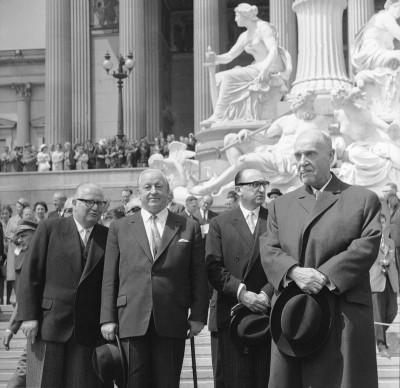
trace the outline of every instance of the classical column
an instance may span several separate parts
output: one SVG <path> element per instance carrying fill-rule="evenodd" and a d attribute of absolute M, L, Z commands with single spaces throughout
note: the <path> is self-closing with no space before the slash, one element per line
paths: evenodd
<path fill-rule="evenodd" d="M 144 0 L 120 0 L 119 14 L 120 16 L 120 52 L 125 58 L 128 53 L 132 51 L 134 57 L 135 65 L 130 76 L 124 80 L 123 95 L 123 108 L 124 134 L 130 139 L 139 138 L 145 135 L 146 127 L 146 89 L 145 76 L 146 72 L 145 61 L 145 40 L 144 33 L 145 29 L 144 24 Z"/>
<path fill-rule="evenodd" d="M 46 43 L 45 66 L 45 141 L 49 144 L 62 143 L 67 140 L 71 140 L 72 116 L 71 89 L 71 5 L 70 0 L 46 0 Z"/>
<path fill-rule="evenodd" d="M 161 2 L 158 0 L 146 0 L 144 4 L 145 21 L 144 25 L 145 31 L 145 49 L 146 71 L 145 79 L 146 103 L 146 134 L 150 139 L 154 139 L 162 129 L 162 109 L 161 102 L 162 96 L 161 79 L 163 71 L 161 59 L 162 57 L 162 47 L 160 34 L 161 18 Z"/>
<path fill-rule="evenodd" d="M 333 88 L 339 87 L 343 85 L 349 85 L 349 80 L 346 74 L 343 51 L 342 26 L 342 22 L 343 12 L 347 4 L 346 0 L 296 0 L 293 5 L 293 10 L 297 13 L 298 29 L 298 36 L 299 54 L 298 58 L 296 78 L 291 91 L 292 95 L 302 92 L 308 89 L 315 89 L 320 93 L 327 93 Z"/>
<path fill-rule="evenodd" d="M 90 53 L 89 8 L 89 2 L 86 0 L 71 0 L 71 53 L 72 85 L 72 140 L 78 139 L 83 141 L 91 138 L 90 124 L 91 120 L 90 61 Z"/>
<path fill-rule="evenodd" d="M 361 28 L 371 17 L 374 13 L 374 0 L 348 0 L 348 51 L 349 55 L 348 59 L 349 67 L 349 74 L 352 79 L 353 75 L 351 61 L 351 48 L 354 42 L 355 36 Z"/>
<path fill-rule="evenodd" d="M 194 102 L 195 106 L 194 117 L 194 128 L 198 132 L 200 122 L 208 118 L 212 114 L 212 110 L 209 81 L 209 74 L 207 68 L 203 65 L 205 61 L 205 56 L 208 46 L 211 46 L 212 50 L 219 54 L 219 8 L 218 1 L 212 0 L 194 0 L 193 4 L 194 24 Z"/>
<path fill-rule="evenodd" d="M 23 84 L 12 84 L 11 87 L 16 90 L 17 98 L 17 129 L 16 140 L 14 144 L 20 146 L 24 146 L 26 142 L 30 142 L 30 109 L 31 93 L 32 87 L 30 83 Z"/>
<path fill-rule="evenodd" d="M 277 29 L 279 37 L 279 45 L 288 50 L 292 58 L 293 71 L 290 80 L 291 83 L 294 79 L 296 73 L 297 55 L 297 35 L 296 16 L 292 8 L 293 0 L 270 0 L 270 21 Z"/>

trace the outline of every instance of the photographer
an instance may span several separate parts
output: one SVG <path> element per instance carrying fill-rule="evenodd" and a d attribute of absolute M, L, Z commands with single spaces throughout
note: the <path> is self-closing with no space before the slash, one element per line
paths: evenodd
<path fill-rule="evenodd" d="M 389 238 L 389 229 L 386 222 L 386 216 L 382 213 L 380 216 L 382 227 L 382 237 L 378 256 L 370 271 L 370 278 L 372 294 L 373 309 L 374 321 L 380 323 L 387 324 L 391 324 L 396 316 L 398 307 L 397 304 L 397 294 L 399 291 L 399 281 L 398 272 L 395 261 L 395 244 L 393 240 Z M 381 357 L 391 358 L 386 340 L 386 332 L 389 326 L 375 323 L 375 334 L 378 350 Z"/>

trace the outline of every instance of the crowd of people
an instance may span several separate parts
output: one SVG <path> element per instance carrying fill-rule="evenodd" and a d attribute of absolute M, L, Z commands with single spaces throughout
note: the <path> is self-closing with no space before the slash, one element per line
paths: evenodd
<path fill-rule="evenodd" d="M 142 171 L 137 181 L 137 196 L 129 186 L 122 189 L 120 205 L 110 210 L 102 188 L 94 183 L 81 183 L 71 198 L 58 191 L 53 198 L 54 211 L 49 212 L 46 203 L 38 202 L 31 208 L 27 200 L 20 198 L 15 205 L 17 214 L 11 216 L 9 206 L 3 206 L 7 268 L 13 271 L 17 297 L 15 309 L 3 338 L 4 347 L 9 348 L 13 336 L 20 328 L 27 338 L 27 345 L 9 387 L 112 387 L 114 381 L 118 387 L 179 388 L 186 339 L 198 335 L 207 323 L 210 334 L 215 388 L 378 387 L 376 347 L 381 357 L 391 357 L 385 333 L 397 313 L 397 294 L 399 290 L 400 202 L 395 183 L 388 184 L 384 189 L 386 212 L 382 211 L 378 196 L 369 190 L 342 182 L 329 170 L 335 153 L 330 138 L 321 131 L 309 130 L 295 141 L 294 154 L 300 179 L 305 185 L 284 194 L 277 187 L 267 191 L 269 184 L 262 172 L 251 168 L 240 170 L 235 177 L 235 189 L 225 196 L 226 210 L 220 213 L 213 211 L 213 196 L 187 196 L 184 206 L 175 202 L 167 180 L 161 171 L 149 168 Z"/>
<path fill-rule="evenodd" d="M 114 137 L 108 139 L 104 138 L 95 143 L 90 140 L 82 142 L 76 140 L 74 144 L 67 142 L 63 145 L 59 143 L 52 145 L 42 144 L 38 147 L 29 143 L 22 146 L 14 146 L 12 150 L 6 145 L 0 156 L 0 172 L 16 172 L 78 170 L 133 167 L 148 167 L 149 157 L 154 154 L 160 154 L 167 158 L 169 153 L 168 146 L 172 141 L 178 140 L 186 145 L 188 150 L 195 151 L 196 140 L 194 134 L 190 133 L 187 137 L 181 136 L 177 140 L 172 133 L 164 137 L 162 133 L 151 142 L 145 137 L 139 140 L 129 140 L 125 138 L 121 139 Z"/>

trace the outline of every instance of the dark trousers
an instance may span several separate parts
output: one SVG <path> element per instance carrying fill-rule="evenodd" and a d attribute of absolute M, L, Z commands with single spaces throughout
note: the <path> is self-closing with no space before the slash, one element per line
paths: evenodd
<path fill-rule="evenodd" d="M 398 307 L 397 302 L 397 294 L 393 290 L 388 279 L 387 278 L 385 288 L 383 292 L 372 292 L 373 313 L 374 321 L 384 323 L 391 324 L 395 318 L 397 314 Z M 387 346 L 386 337 L 386 332 L 389 326 L 377 325 L 375 323 L 375 331 L 376 343 L 380 351 Z"/>
<path fill-rule="evenodd" d="M 154 321 L 151 317 L 148 329 L 144 336 L 122 338 L 121 343 L 127 359 L 128 367 L 128 381 L 127 388 L 179 388 L 180 376 L 183 362 L 185 347 L 185 339 L 170 338 L 159 336 L 154 325 Z"/>
<path fill-rule="evenodd" d="M 252 355 L 247 355 L 240 352 L 236 349 L 231 341 L 228 328 L 218 329 L 218 340 L 219 348 L 222 360 L 222 364 L 225 387 L 234 388 L 266 388 L 268 385 L 270 365 L 270 346 Z"/>
<path fill-rule="evenodd" d="M 94 388 L 105 387 L 97 377 L 92 366 L 92 355 L 95 348 L 77 345 L 72 338 L 65 343 L 56 343 L 37 339 L 33 345 L 28 342 L 27 363 L 27 387 L 66 388 Z"/>
<path fill-rule="evenodd" d="M 225 388 L 222 369 L 222 361 L 221 356 L 218 345 L 218 332 L 214 331 L 212 331 L 211 333 L 210 331 L 211 343 L 211 348 L 212 362 L 214 381 L 214 388 Z"/>

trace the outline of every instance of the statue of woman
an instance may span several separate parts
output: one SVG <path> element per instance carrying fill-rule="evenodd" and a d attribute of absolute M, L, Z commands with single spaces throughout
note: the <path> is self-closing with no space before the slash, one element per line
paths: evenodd
<path fill-rule="evenodd" d="M 206 55 L 206 65 L 215 68 L 215 65 L 229 63 L 245 51 L 254 57 L 254 62 L 245 67 L 239 67 L 216 73 L 216 85 L 219 91 L 216 91 L 214 113 L 209 119 L 202 122 L 202 126 L 209 126 L 216 122 L 239 120 L 260 120 L 260 101 L 265 94 L 267 98 L 271 98 L 271 88 L 275 87 L 279 92 L 278 102 L 287 90 L 286 84 L 292 69 L 291 59 L 289 53 L 278 45 L 276 29 L 270 24 L 257 18 L 258 8 L 242 2 L 235 9 L 235 21 L 239 27 L 245 27 L 246 31 L 241 34 L 233 47 L 225 54 L 218 55 L 209 50 Z"/>
<path fill-rule="evenodd" d="M 373 70 L 379 67 L 394 69 L 400 66 L 400 50 L 396 50 L 394 44 L 394 39 L 400 40 L 400 27 L 397 23 L 396 19 L 400 18 L 400 0 L 387 0 L 383 10 L 372 16 L 372 17 L 357 34 L 352 49 L 352 61 L 353 65 L 357 71 L 366 70 Z"/>

